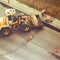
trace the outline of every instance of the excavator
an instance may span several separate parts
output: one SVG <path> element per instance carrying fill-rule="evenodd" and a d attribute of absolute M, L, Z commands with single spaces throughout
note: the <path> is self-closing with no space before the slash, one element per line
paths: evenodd
<path fill-rule="evenodd" d="M 5 16 L 4 17 L 0 17 L 0 30 L 3 36 L 7 36 L 11 34 L 11 30 L 17 28 L 19 29 L 23 32 L 28 32 L 33 28 L 38 29 L 42 29 L 43 28 L 43 24 L 41 20 L 40 19 L 39 15 L 33 15 L 35 14 L 31 15 L 16 15 L 16 10 L 14 9 L 6 9 L 5 12 Z"/>

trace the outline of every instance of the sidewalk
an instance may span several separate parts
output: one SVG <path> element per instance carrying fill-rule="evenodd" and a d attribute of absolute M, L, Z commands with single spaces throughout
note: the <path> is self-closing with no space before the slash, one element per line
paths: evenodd
<path fill-rule="evenodd" d="M 33 14 L 38 14 L 42 17 L 40 17 L 43 21 L 46 20 L 46 17 L 43 18 L 41 15 L 41 12 L 28 6 L 22 3 L 17 2 L 19 1 L 14 0 L 10 0 L 10 3 L 8 5 L 8 0 L 1 0 L 0 2 L 4 3 L 5 4 L 14 8 L 25 13 L 30 15 Z M 46 23 L 52 26 L 57 28 L 57 30 L 58 28 L 60 32 L 60 21 L 54 18 L 53 17 L 53 22 L 49 23 Z"/>
<path fill-rule="evenodd" d="M 3 5 L 0 4 L 0 17 L 2 17 L 6 14 L 1 12 L 5 12 L 5 8 L 1 6 Z"/>

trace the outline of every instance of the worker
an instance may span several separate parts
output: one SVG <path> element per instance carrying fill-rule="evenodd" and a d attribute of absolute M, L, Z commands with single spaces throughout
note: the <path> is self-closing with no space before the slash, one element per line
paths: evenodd
<path fill-rule="evenodd" d="M 43 17 L 46 13 L 46 10 L 42 10 L 41 12 Z"/>
<path fill-rule="evenodd" d="M 46 22 L 50 22 L 51 20 L 50 16 L 47 15 L 45 22 L 46 20 Z"/>
<path fill-rule="evenodd" d="M 13 16 L 13 22 L 16 22 L 18 20 L 16 16 Z"/>
<path fill-rule="evenodd" d="M 21 17 L 21 15 L 20 14 L 16 17 L 18 17 L 18 21 Z"/>

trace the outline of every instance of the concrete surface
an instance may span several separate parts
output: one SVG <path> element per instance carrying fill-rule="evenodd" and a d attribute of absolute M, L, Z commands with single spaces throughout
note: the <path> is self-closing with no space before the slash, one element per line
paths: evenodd
<path fill-rule="evenodd" d="M 5 15 L 5 8 L 1 6 L 3 5 L 0 4 L 0 17 L 3 17 Z M 2 13 L 3 11 L 4 13 Z"/>

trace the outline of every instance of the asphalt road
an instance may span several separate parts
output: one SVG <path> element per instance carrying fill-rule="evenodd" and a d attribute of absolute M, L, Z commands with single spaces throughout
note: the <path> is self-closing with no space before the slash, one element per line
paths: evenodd
<path fill-rule="evenodd" d="M 59 52 L 56 54 L 60 55 L 60 37 L 60 33 L 57 32 L 46 27 L 45 26 L 43 30 L 36 31 L 38 30 L 32 30 L 31 32 L 25 33 L 22 32 L 18 30 L 13 30 L 11 35 L 7 37 L 0 36 L 0 60 L 58 60 L 58 58 L 56 58 L 56 57 L 49 54 L 50 51 L 54 52 L 55 48 L 58 48 L 59 50 Z M 30 35 L 32 35 L 33 39 L 29 41 L 28 42 L 29 38 Z"/>
<path fill-rule="evenodd" d="M 34 29 L 34 31 L 32 30 L 31 32 L 27 33 L 23 33 L 18 31 L 14 31 L 10 36 L 6 37 L 4 37 L 0 36 L 0 59 L 3 60 L 41 60 L 39 59 L 44 60 L 59 60 L 53 56 L 48 53 L 51 51 L 55 52 L 54 51 L 56 47 L 57 48 L 59 49 L 59 54 L 60 52 L 60 34 L 57 32 L 50 29 L 46 27 L 44 27 L 44 29 L 39 31 L 35 31 Z M 34 38 L 30 41 L 28 41 L 30 35 L 34 36 L 32 37 Z"/>

